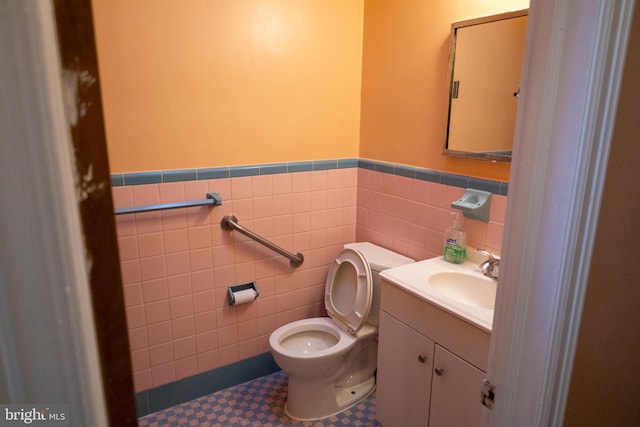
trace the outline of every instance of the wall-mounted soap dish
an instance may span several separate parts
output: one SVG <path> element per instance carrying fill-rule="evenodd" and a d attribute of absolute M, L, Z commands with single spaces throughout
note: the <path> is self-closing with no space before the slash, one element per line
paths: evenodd
<path fill-rule="evenodd" d="M 489 216 L 491 193 L 489 192 L 467 188 L 463 196 L 459 199 L 451 203 L 451 207 L 462 211 L 465 217 L 482 221 L 486 223 L 489 221 Z"/>

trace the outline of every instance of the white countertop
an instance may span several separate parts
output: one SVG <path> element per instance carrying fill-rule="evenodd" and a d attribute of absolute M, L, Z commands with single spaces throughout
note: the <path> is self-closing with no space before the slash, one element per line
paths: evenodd
<path fill-rule="evenodd" d="M 450 298 L 434 289 L 429 283 L 429 277 L 438 273 L 451 272 L 456 272 L 474 276 L 487 284 L 489 289 L 493 289 L 493 296 L 497 285 L 496 281 L 483 275 L 478 264 L 466 261 L 462 264 L 454 264 L 447 262 L 441 257 L 429 259 L 385 270 L 379 274 L 390 283 L 410 293 L 423 300 L 436 305 L 448 312 L 488 332 L 492 330 L 494 310 L 464 303 L 458 300 Z"/>

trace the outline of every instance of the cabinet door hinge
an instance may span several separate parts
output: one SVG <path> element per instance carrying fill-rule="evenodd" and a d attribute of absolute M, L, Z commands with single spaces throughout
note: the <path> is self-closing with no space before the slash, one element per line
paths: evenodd
<path fill-rule="evenodd" d="M 483 382 L 481 394 L 481 402 L 486 408 L 492 409 L 494 403 L 495 397 L 495 387 L 488 379 L 483 379 Z"/>

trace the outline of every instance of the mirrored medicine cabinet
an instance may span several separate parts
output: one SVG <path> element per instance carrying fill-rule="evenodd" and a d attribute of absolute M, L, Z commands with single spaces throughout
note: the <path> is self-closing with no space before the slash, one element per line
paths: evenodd
<path fill-rule="evenodd" d="M 444 146 L 444 154 L 453 156 L 495 161 L 510 161 L 514 133 L 527 19 L 527 10 L 517 11 L 454 23 L 451 28 L 451 44 L 446 138 Z"/>

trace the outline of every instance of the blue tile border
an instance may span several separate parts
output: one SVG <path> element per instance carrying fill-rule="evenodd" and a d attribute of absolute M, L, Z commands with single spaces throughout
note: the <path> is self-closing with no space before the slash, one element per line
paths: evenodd
<path fill-rule="evenodd" d="M 260 167 L 260 175 L 278 174 L 283 173 L 287 173 L 287 164 L 268 164 Z"/>
<path fill-rule="evenodd" d="M 147 390 L 136 393 L 137 414 L 138 418 L 212 393 L 224 389 L 279 371 L 280 369 L 275 362 L 271 353 L 265 353 L 225 366 L 221 367 Z"/>
<path fill-rule="evenodd" d="M 162 182 L 162 172 L 144 172 L 140 173 L 123 174 L 124 185 L 133 185 L 154 184 Z"/>
<path fill-rule="evenodd" d="M 431 170 L 422 168 L 365 159 L 339 159 L 335 160 L 325 160 L 268 164 L 192 169 L 169 171 L 118 174 L 111 174 L 111 185 L 115 187 L 122 186 L 200 180 L 267 175 L 285 173 L 303 172 L 350 168 L 359 168 L 463 188 L 473 188 L 501 195 L 508 195 L 508 183 Z"/>
<path fill-rule="evenodd" d="M 322 160 L 324 161 L 320 161 L 314 162 L 314 169 L 315 171 L 324 170 L 328 170 L 337 169 L 338 165 L 337 160 Z"/>
<path fill-rule="evenodd" d="M 287 172 L 300 172 L 313 171 L 313 162 L 292 162 L 287 165 Z"/>
<path fill-rule="evenodd" d="M 162 181 L 166 183 L 167 182 L 176 182 L 197 180 L 197 170 L 173 170 L 171 171 L 166 171 L 162 172 Z"/>
<path fill-rule="evenodd" d="M 358 160 L 356 159 L 339 159 L 338 162 L 338 167 L 339 169 L 346 168 L 354 168 L 358 167 Z"/>
<path fill-rule="evenodd" d="M 440 183 L 446 185 L 463 188 L 467 188 L 469 181 L 469 177 L 464 175 L 450 174 L 441 174 L 441 178 Z"/>
<path fill-rule="evenodd" d="M 124 186 L 124 175 L 122 174 L 112 174 L 110 178 L 111 178 L 111 186 L 113 187 Z"/>
<path fill-rule="evenodd" d="M 230 168 L 226 167 L 219 167 L 217 168 L 204 168 L 196 170 L 197 176 L 197 180 L 205 180 L 211 179 L 230 178 Z"/>
<path fill-rule="evenodd" d="M 181 382 L 173 382 L 155 388 L 148 391 L 149 412 L 155 412 L 173 406 L 183 402 L 181 396 Z"/>
<path fill-rule="evenodd" d="M 472 188 L 490 192 L 494 194 L 503 195 L 507 195 L 508 191 L 508 183 L 506 182 L 488 180 L 461 175 L 408 166 L 362 159 L 358 161 L 358 167 L 365 169 L 431 182 L 462 188 Z"/>
<path fill-rule="evenodd" d="M 260 175 L 260 166 L 256 165 L 250 165 L 248 166 L 238 166 L 230 167 L 230 177 L 239 177 L 256 176 Z"/>
<path fill-rule="evenodd" d="M 424 169 L 421 169 L 416 171 L 416 179 L 422 180 L 430 182 L 440 183 L 440 177 L 441 173 L 436 171 Z"/>

